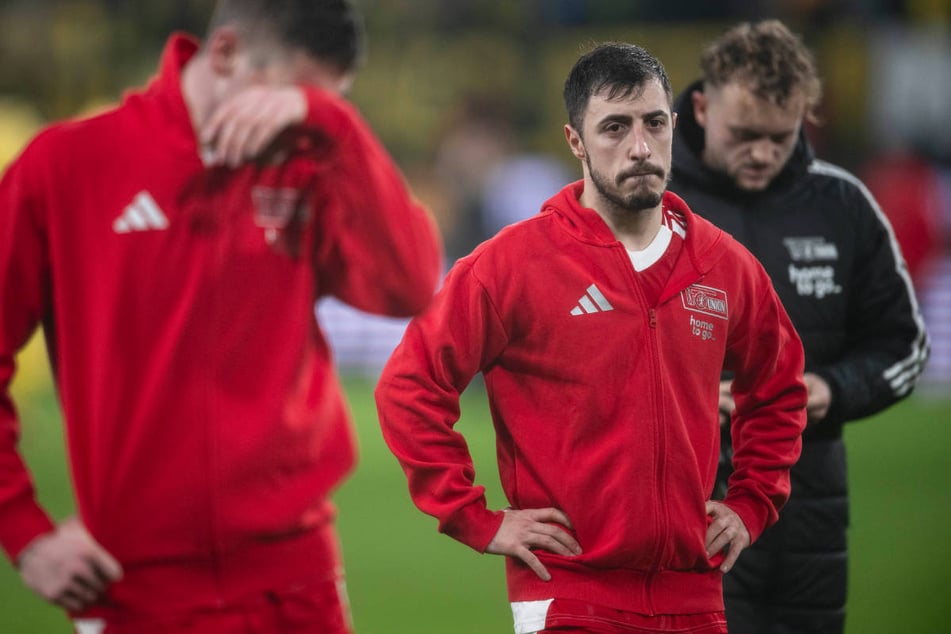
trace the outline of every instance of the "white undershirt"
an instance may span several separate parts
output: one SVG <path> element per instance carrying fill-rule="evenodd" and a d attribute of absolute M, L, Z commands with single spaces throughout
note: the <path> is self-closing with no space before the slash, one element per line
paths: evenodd
<path fill-rule="evenodd" d="M 516 602 L 511 603 L 513 613 L 515 634 L 534 634 L 545 629 L 547 618 L 547 614 L 550 606 L 554 599 Z"/>
<path fill-rule="evenodd" d="M 640 272 L 648 268 L 661 259 L 669 246 L 672 238 L 673 232 L 666 225 L 662 224 L 658 232 L 650 244 L 642 250 L 633 250 L 627 249 L 629 256 L 636 271 Z"/>

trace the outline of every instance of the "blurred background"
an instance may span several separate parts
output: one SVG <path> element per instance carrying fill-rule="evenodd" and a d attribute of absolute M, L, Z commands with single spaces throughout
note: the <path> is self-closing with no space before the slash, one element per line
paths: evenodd
<path fill-rule="evenodd" d="M 891 411 L 848 428 L 853 494 L 852 562 L 849 632 L 951 632 L 946 570 L 951 563 L 951 469 L 940 451 L 951 444 L 951 46 L 951 0 L 525 0 L 355 0 L 365 17 L 369 38 L 368 58 L 351 96 L 401 166 L 418 197 L 433 211 L 447 244 L 447 265 L 504 225 L 534 214 L 544 200 L 581 173 L 563 141 L 562 81 L 578 55 L 596 41 L 625 40 L 644 45 L 664 62 L 676 93 L 699 75 L 698 56 L 706 42 L 739 19 L 783 18 L 815 50 L 824 82 L 823 123 L 808 130 L 819 156 L 862 176 L 890 218 L 909 264 L 933 342 L 932 359 L 917 394 Z M 435 532 L 435 522 L 412 509 L 401 473 L 379 439 L 370 393 L 374 378 L 403 331 L 404 321 L 367 317 L 331 300 L 317 308 L 345 376 L 361 437 L 363 459 L 357 475 L 340 491 L 341 525 L 357 632 L 511 632 L 500 560 L 477 555 Z M 44 123 L 105 107 L 153 75 L 166 35 L 177 29 L 202 35 L 213 0 L 0 0 L 0 164 L 5 165 Z M 41 344 L 34 342 L 21 356 L 15 391 L 23 420 L 23 448 L 36 475 L 41 498 L 58 518 L 72 511 L 58 412 Z M 69 632 L 65 619 L 21 590 L 11 566 L 0 566 L 0 633 Z M 470 436 L 478 467 L 495 506 L 503 506 L 494 470 L 491 425 L 478 384 L 468 390 L 461 430 Z"/>

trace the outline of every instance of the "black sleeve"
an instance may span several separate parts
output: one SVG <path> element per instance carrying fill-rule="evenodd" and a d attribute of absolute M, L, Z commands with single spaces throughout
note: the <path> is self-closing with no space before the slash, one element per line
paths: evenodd
<path fill-rule="evenodd" d="M 829 383 L 832 393 L 832 404 L 825 421 L 831 423 L 841 423 L 875 414 L 910 394 L 923 370 L 929 354 L 929 342 L 907 268 L 889 223 L 869 191 L 860 183 L 856 182 L 849 197 L 853 200 L 857 250 L 851 277 L 853 284 L 848 290 L 848 339 L 845 352 L 834 364 L 812 369 Z"/>

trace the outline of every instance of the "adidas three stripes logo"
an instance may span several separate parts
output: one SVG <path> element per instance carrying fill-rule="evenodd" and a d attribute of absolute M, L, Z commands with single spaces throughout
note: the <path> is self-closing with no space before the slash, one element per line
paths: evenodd
<path fill-rule="evenodd" d="M 113 230 L 118 234 L 167 229 L 169 224 L 168 220 L 151 195 L 146 191 L 141 191 L 134 200 L 113 223 Z"/>
<path fill-rule="evenodd" d="M 574 307 L 570 314 L 576 316 L 601 312 L 613 311 L 613 307 L 596 285 L 592 284 L 586 291 L 586 292 L 580 299 L 578 305 Z"/>

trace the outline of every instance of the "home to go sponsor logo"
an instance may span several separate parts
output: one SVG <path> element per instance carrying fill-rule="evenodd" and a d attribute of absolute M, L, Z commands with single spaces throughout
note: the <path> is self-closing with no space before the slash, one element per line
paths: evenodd
<path fill-rule="evenodd" d="M 715 324 L 698 319 L 691 315 L 690 318 L 690 325 L 693 335 L 699 337 L 704 341 L 715 340 L 714 333 L 714 325 Z"/>
<path fill-rule="evenodd" d="M 827 296 L 841 294 L 843 289 L 835 281 L 835 269 L 831 266 L 798 267 L 792 264 L 789 267 L 789 275 L 790 283 L 794 285 L 799 295 L 804 297 L 811 296 L 821 299 Z"/>

